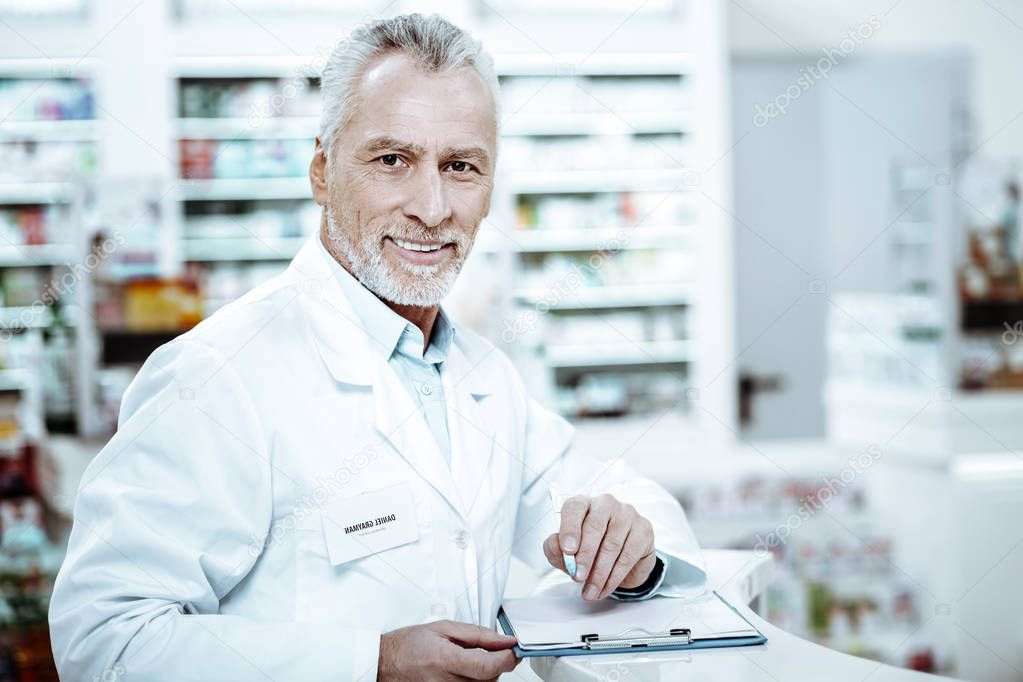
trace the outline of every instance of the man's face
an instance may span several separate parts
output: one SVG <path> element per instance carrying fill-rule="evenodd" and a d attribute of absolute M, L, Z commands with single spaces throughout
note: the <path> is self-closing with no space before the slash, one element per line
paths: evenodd
<path fill-rule="evenodd" d="M 444 73 L 425 73 L 404 55 L 393 54 L 373 62 L 358 83 L 354 115 L 349 125 L 337 135 L 332 155 L 324 170 L 322 158 L 314 158 L 311 173 L 316 199 L 324 208 L 328 250 L 369 289 L 387 301 L 402 305 L 435 306 L 449 290 L 473 244 L 480 223 L 489 211 L 496 151 L 495 107 L 486 84 L 472 67 Z M 317 172 L 323 173 L 327 183 L 317 185 Z"/>

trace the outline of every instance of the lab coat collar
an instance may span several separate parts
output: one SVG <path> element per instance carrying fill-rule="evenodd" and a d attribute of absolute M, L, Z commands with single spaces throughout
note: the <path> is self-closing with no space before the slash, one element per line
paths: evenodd
<path fill-rule="evenodd" d="M 386 362 L 396 349 L 409 322 L 389 308 L 357 279 L 335 261 L 319 240 L 315 240 L 322 258 L 326 259 L 328 268 L 333 267 L 333 277 L 340 287 L 343 295 L 365 330 L 374 340 L 373 349 Z"/>
<path fill-rule="evenodd" d="M 337 381 L 353 385 L 371 386 L 376 382 L 373 359 L 380 358 L 386 360 L 394 349 L 403 327 L 390 323 L 380 330 L 367 324 L 358 313 L 341 281 L 346 277 L 355 284 L 350 293 L 363 293 L 374 298 L 373 294 L 360 285 L 323 247 L 317 234 L 313 234 L 289 265 L 289 274 L 298 290 L 312 333 L 313 341 L 328 370 Z M 492 348 L 473 339 L 471 334 L 456 333 L 457 325 L 448 317 L 446 321 L 451 336 L 449 351 L 444 363 L 444 371 L 452 373 L 454 381 L 476 397 L 492 394 L 492 384 L 483 368 Z"/>
<path fill-rule="evenodd" d="M 365 326 L 345 296 L 336 278 L 341 266 L 334 261 L 332 265 L 320 255 L 319 235 L 313 235 L 302 247 L 289 266 L 288 273 L 295 287 L 311 332 L 312 341 L 328 370 L 337 381 L 350 385 L 371 386 L 375 379 L 372 357 L 386 351 L 389 342 L 384 338 L 377 338 Z"/>
<path fill-rule="evenodd" d="M 430 364 L 439 364 L 444 362 L 448 356 L 452 345 L 455 329 L 441 306 L 438 310 L 431 333 L 430 341 L 424 352 L 423 334 L 420 329 L 411 323 L 406 322 L 404 332 L 398 342 L 395 352 L 414 359 Z"/>

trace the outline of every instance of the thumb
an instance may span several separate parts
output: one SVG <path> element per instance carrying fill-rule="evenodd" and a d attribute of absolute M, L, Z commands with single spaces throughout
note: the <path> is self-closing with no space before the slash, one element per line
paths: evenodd
<path fill-rule="evenodd" d="M 555 568 L 567 573 L 567 569 L 564 563 L 563 551 L 560 545 L 558 533 L 554 533 L 545 540 L 542 547 L 545 555 L 549 563 Z"/>

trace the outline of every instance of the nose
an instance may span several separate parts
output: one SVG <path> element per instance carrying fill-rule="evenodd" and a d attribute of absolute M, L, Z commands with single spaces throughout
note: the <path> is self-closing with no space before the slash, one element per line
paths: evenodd
<path fill-rule="evenodd" d="M 403 207 L 404 214 L 408 217 L 417 219 L 427 227 L 434 227 L 439 225 L 451 216 L 451 208 L 444 180 L 439 170 L 435 168 L 421 168 L 416 171 L 409 190 L 409 195 Z"/>

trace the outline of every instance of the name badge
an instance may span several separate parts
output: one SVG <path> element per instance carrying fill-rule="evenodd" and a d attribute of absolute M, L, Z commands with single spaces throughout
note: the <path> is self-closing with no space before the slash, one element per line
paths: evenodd
<path fill-rule="evenodd" d="M 420 536 L 415 512 L 413 492 L 410 483 L 402 483 L 377 490 L 367 492 L 351 497 L 332 500 L 323 511 L 325 536 L 329 558 L 332 565 L 336 565 L 416 541 Z"/>

